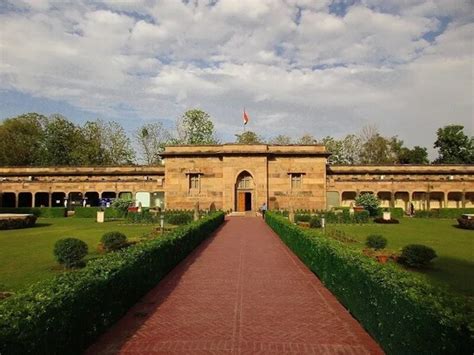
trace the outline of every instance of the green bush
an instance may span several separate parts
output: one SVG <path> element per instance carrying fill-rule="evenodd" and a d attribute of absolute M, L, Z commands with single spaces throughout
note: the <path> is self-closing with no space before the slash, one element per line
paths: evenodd
<path fill-rule="evenodd" d="M 360 224 L 364 224 L 369 222 L 369 219 L 370 215 L 369 211 L 363 210 L 365 211 L 362 211 L 354 212 L 354 217 L 353 217 L 355 222 Z"/>
<path fill-rule="evenodd" d="M 321 219 L 319 217 L 315 216 L 314 216 L 310 219 L 309 224 L 310 228 L 321 228 L 322 226 Z"/>
<path fill-rule="evenodd" d="M 457 219 L 459 227 L 465 229 L 474 230 L 474 219 L 471 219 L 459 218 Z"/>
<path fill-rule="evenodd" d="M 118 231 L 112 231 L 104 234 L 101 238 L 101 242 L 103 246 L 106 251 L 113 251 L 118 250 L 122 248 L 126 245 L 127 241 L 127 239 L 126 235 Z"/>
<path fill-rule="evenodd" d="M 474 214 L 474 208 L 439 208 L 441 209 L 423 210 L 415 210 L 415 217 L 420 218 L 457 218 L 464 214 Z"/>
<path fill-rule="evenodd" d="M 29 216 L 24 217 L 26 218 L 19 218 L 1 219 L 0 222 L 0 230 L 15 229 L 27 228 L 32 227 L 35 225 L 37 218 L 34 214 Z"/>
<path fill-rule="evenodd" d="M 364 193 L 356 197 L 355 201 L 358 206 L 363 206 L 365 210 L 369 211 L 371 217 L 372 216 L 376 216 L 380 203 L 380 201 L 377 196 L 371 193 Z"/>
<path fill-rule="evenodd" d="M 372 248 L 376 250 L 379 250 L 385 248 L 387 244 L 387 239 L 381 235 L 373 234 L 374 235 L 370 235 L 366 238 L 366 242 L 365 245 L 370 248 Z"/>
<path fill-rule="evenodd" d="M 309 214 L 295 214 L 295 222 L 310 222 L 312 216 Z"/>
<path fill-rule="evenodd" d="M 68 272 L 36 284 L 0 302 L 0 354 L 80 354 L 104 331 L 124 315 L 128 309 L 161 280 L 167 273 L 223 223 L 225 214 L 219 212 L 187 225 L 175 229 L 162 237 L 137 244 L 117 252 L 107 254 L 102 257 L 89 261 L 86 267 L 76 272 Z"/>
<path fill-rule="evenodd" d="M 157 223 L 158 221 L 158 216 L 153 214 L 148 210 L 143 208 L 141 212 L 131 212 L 127 214 L 127 221 L 130 223 L 137 223 L 141 224 L 148 223 Z"/>
<path fill-rule="evenodd" d="M 175 213 L 165 214 L 165 221 L 170 224 L 177 225 L 184 225 L 192 222 L 193 220 L 193 214 L 192 214 L 188 212 L 173 212 Z"/>
<path fill-rule="evenodd" d="M 393 264 L 380 265 L 375 261 L 366 257 L 358 250 L 311 230 L 304 230 L 290 223 L 282 217 L 267 212 L 266 221 L 288 246 L 320 279 L 325 285 L 389 354 L 470 354 L 474 345 L 469 330 L 472 324 L 468 315 L 469 309 L 464 299 L 431 285 L 423 278 L 403 270 Z"/>
<path fill-rule="evenodd" d="M 50 218 L 58 218 L 66 216 L 66 208 L 62 207 L 37 207 L 33 208 L 29 207 L 24 207 L 14 208 L 2 207 L 0 209 L 0 213 L 7 213 L 28 214 L 32 214 L 37 217 Z"/>
<path fill-rule="evenodd" d="M 53 252 L 56 259 L 60 264 L 62 264 L 68 268 L 71 268 L 79 265 L 83 262 L 83 258 L 87 255 L 88 251 L 88 247 L 86 243 L 81 240 L 74 238 L 65 238 L 59 240 L 55 243 Z"/>
<path fill-rule="evenodd" d="M 116 212 L 119 216 L 123 217 L 127 215 L 128 213 L 128 209 L 131 205 L 133 201 L 130 199 L 123 199 L 119 198 L 114 200 L 111 206 Z"/>
<path fill-rule="evenodd" d="M 399 262 L 411 267 L 419 268 L 427 266 L 431 260 L 437 257 L 436 252 L 431 248 L 427 246 L 419 244 L 411 244 L 403 247 L 399 260 Z"/>
<path fill-rule="evenodd" d="M 377 217 L 381 217 L 382 216 L 384 211 L 389 212 L 391 213 L 391 217 L 394 218 L 400 218 L 404 217 L 405 214 L 403 208 L 383 208 L 379 207 L 377 210 L 377 214 L 376 215 Z"/>

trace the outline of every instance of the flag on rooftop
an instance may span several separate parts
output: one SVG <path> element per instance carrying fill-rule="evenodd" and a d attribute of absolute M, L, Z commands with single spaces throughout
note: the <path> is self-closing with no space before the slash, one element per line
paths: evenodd
<path fill-rule="evenodd" d="M 245 126 L 248 123 L 249 119 L 249 117 L 245 110 L 245 109 L 244 107 L 243 116 L 243 121 Z"/>

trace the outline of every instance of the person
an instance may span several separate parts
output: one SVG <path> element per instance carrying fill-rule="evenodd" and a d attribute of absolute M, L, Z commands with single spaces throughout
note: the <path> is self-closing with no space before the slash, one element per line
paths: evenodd
<path fill-rule="evenodd" d="M 414 205 L 411 201 L 410 204 L 410 216 L 413 216 L 415 212 L 414 209 Z"/>
<path fill-rule="evenodd" d="M 262 218 L 264 219 L 265 218 L 265 214 L 267 210 L 267 206 L 265 202 L 264 202 L 260 209 L 262 214 Z"/>

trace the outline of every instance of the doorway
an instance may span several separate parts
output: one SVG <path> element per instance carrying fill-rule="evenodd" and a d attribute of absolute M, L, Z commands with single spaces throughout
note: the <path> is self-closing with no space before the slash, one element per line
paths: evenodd
<path fill-rule="evenodd" d="M 252 175 L 245 170 L 238 175 L 236 183 L 236 200 L 235 198 L 236 204 L 235 209 L 237 212 L 241 212 L 252 211 L 253 205 L 253 198 L 254 184 Z"/>

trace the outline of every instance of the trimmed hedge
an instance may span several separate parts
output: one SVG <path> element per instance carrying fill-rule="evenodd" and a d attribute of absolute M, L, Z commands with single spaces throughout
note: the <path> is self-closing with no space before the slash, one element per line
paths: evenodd
<path fill-rule="evenodd" d="M 474 208 L 442 208 L 438 209 L 426 210 L 421 210 L 415 211 L 415 217 L 420 218 L 457 218 L 464 214 L 474 214 Z"/>
<path fill-rule="evenodd" d="M 75 210 L 74 217 L 79 218 L 93 218 L 95 219 L 97 215 L 97 211 L 99 211 L 102 209 L 99 207 L 75 207 L 74 212 Z M 105 213 L 105 218 L 121 218 L 123 217 L 120 211 L 110 207 L 104 209 Z"/>
<path fill-rule="evenodd" d="M 463 299 L 447 292 L 440 288 L 435 288 L 422 278 L 400 269 L 395 265 L 389 264 L 382 265 L 371 259 L 364 256 L 358 250 L 348 247 L 340 242 L 310 231 L 304 231 L 283 218 L 272 213 L 266 213 L 266 220 L 269 225 L 298 257 L 312 270 L 340 301 L 362 324 L 384 349 L 388 354 L 471 354 L 474 345 L 469 329 L 474 329 L 474 324 L 468 314 L 468 307 Z"/>
<path fill-rule="evenodd" d="M 28 207 L 11 208 L 5 207 L 0 208 L 0 213 L 8 213 L 29 214 L 33 214 L 37 217 L 50 218 L 59 218 L 66 217 L 66 208 L 62 207 L 34 207 L 36 208 Z"/>
<path fill-rule="evenodd" d="M 404 217 L 405 214 L 403 208 L 378 208 L 376 217 L 380 217 L 382 216 L 384 211 L 390 212 L 392 218 L 400 218 Z"/>
<path fill-rule="evenodd" d="M 224 213 L 218 212 L 188 225 L 177 228 L 160 238 L 140 243 L 125 249 L 88 262 L 87 266 L 79 271 L 65 273 L 54 278 L 40 282 L 0 303 L 0 354 L 23 354 L 27 353 L 42 354 L 79 354 L 105 330 L 117 320 L 150 289 L 154 286 L 198 245 L 220 226 L 224 219 Z"/>
<path fill-rule="evenodd" d="M 0 230 L 18 229 L 34 227 L 35 223 L 36 223 L 37 217 L 33 215 L 29 215 L 31 216 L 27 216 L 24 218 L 17 218 L 1 219 L 0 222 Z"/>

